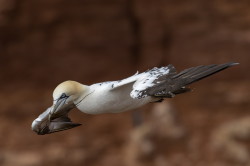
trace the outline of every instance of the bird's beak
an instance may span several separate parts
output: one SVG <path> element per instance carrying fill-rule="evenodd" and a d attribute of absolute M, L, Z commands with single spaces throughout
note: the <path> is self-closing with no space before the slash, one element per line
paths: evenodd
<path fill-rule="evenodd" d="M 55 104 L 51 107 L 51 109 L 49 113 L 49 120 L 52 120 L 62 116 L 63 115 L 67 114 L 69 111 L 75 107 L 74 103 L 68 104 L 70 103 L 66 103 L 67 98 L 61 98 L 63 99 L 58 99 Z"/>
<path fill-rule="evenodd" d="M 32 126 L 32 130 L 36 132 L 39 136 L 40 135 L 48 134 L 56 132 L 73 128 L 78 126 L 82 124 L 74 123 L 68 117 L 68 112 L 76 106 L 73 104 L 66 104 L 66 99 L 59 99 L 53 106 L 49 108 L 36 119 L 33 121 Z"/>

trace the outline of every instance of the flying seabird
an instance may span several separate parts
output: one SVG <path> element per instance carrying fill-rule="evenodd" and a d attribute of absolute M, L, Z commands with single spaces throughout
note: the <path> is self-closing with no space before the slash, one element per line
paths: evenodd
<path fill-rule="evenodd" d="M 82 124 L 73 123 L 68 116 L 69 111 L 76 107 L 83 113 L 91 114 L 118 113 L 137 108 L 148 103 L 159 102 L 167 98 L 171 98 L 178 94 L 190 91 L 190 88 L 186 87 L 188 85 L 225 69 L 238 64 L 231 62 L 232 63 L 205 65 L 199 66 L 186 69 L 178 73 L 173 65 L 169 65 L 165 67 L 155 68 L 146 71 L 142 73 L 137 73 L 134 75 L 118 81 L 111 81 L 93 84 L 92 86 L 84 85 L 75 81 L 66 81 L 58 85 L 53 92 L 53 105 L 35 119 L 32 124 L 32 130 L 41 135 L 48 134 L 73 128 Z"/>

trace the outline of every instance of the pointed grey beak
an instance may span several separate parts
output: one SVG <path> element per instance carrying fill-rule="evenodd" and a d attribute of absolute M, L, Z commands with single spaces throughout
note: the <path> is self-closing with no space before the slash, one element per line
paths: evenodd
<path fill-rule="evenodd" d="M 73 104 L 66 104 L 66 101 L 68 97 L 64 97 L 66 98 L 62 98 L 58 99 L 56 103 L 52 106 L 50 111 L 49 114 L 49 120 L 52 120 L 62 116 L 66 114 L 72 109 L 76 106 L 72 103 Z"/>
<path fill-rule="evenodd" d="M 67 99 L 59 99 L 53 106 L 49 108 L 44 112 L 36 119 L 33 121 L 32 126 L 32 130 L 38 134 L 39 135 L 41 135 L 48 134 L 65 130 L 73 128 L 78 126 L 82 124 L 74 123 L 68 117 L 68 112 L 76 106 L 73 104 L 65 104 L 65 100 Z"/>

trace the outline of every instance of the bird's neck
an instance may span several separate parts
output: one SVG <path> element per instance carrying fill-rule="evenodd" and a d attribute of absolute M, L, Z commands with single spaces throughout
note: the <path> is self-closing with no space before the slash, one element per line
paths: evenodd
<path fill-rule="evenodd" d="M 78 95 L 79 97 L 74 101 L 75 105 L 77 105 L 89 95 L 92 93 L 93 89 L 91 90 L 90 86 L 85 85 L 81 84 L 82 88 L 80 89 L 82 89 L 80 93 Z"/>

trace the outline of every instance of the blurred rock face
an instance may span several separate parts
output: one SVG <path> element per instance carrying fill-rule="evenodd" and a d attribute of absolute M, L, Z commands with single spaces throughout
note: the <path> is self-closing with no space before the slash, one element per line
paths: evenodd
<path fill-rule="evenodd" d="M 223 158 L 224 156 L 230 160 L 236 161 L 240 163 L 244 163 L 244 164 L 249 162 L 249 156 L 248 149 L 244 141 L 246 141 L 250 139 L 250 125 L 249 121 L 250 119 L 249 117 L 245 117 L 236 121 L 229 122 L 218 127 L 214 132 L 212 141 L 212 145 L 215 146 L 215 149 L 223 154 Z"/>
<path fill-rule="evenodd" d="M 249 33 L 246 28 L 250 26 L 248 20 L 248 2 L 242 1 L 236 3 L 223 1 L 204 2 L 196 0 L 185 2 L 165 1 L 161 0 L 153 1 L 148 0 L 144 1 L 137 0 L 79 1 L 68 2 L 61 0 L 52 1 L 8 0 L 0 0 L 0 29 L 1 65 L 3 69 L 1 76 L 5 79 L 21 81 L 23 77 L 29 78 L 33 84 L 37 84 L 41 81 L 46 80 L 46 84 L 54 84 L 68 78 L 85 81 L 98 81 L 114 75 L 120 76 L 112 73 L 130 74 L 139 69 L 144 70 L 155 66 L 166 65 L 171 62 L 179 67 L 187 67 L 200 64 L 219 63 L 230 61 L 240 61 L 243 66 L 238 71 L 247 70 L 245 65 L 249 58 L 248 53 Z M 49 72 L 49 76 L 45 75 Z"/>
<path fill-rule="evenodd" d="M 0 122 L 0 165 L 6 166 L 15 165 L 94 165 L 153 165 L 157 166 L 166 165 L 203 165 L 216 166 L 244 164 L 249 165 L 248 142 L 250 137 L 241 137 L 242 133 L 248 135 L 248 123 L 243 118 L 248 119 L 249 101 L 249 74 L 250 46 L 250 21 L 249 2 L 244 0 L 232 1 L 220 0 L 208 1 L 192 0 L 188 1 L 156 0 L 78 0 L 71 1 L 59 0 L 0 0 Z M 241 65 L 196 84 L 192 93 L 181 95 L 162 104 L 152 104 L 140 109 L 144 111 L 142 125 L 133 129 L 130 112 L 114 115 L 87 116 L 76 111 L 71 115 L 75 121 L 83 122 L 83 126 L 73 130 L 42 137 L 36 136 L 30 129 L 31 122 L 52 103 L 52 92 L 56 85 L 65 80 L 74 80 L 87 84 L 104 81 L 120 79 L 146 69 L 171 63 L 175 65 L 178 71 L 188 67 L 204 64 L 215 63 L 223 63 L 230 61 L 240 62 Z"/>

